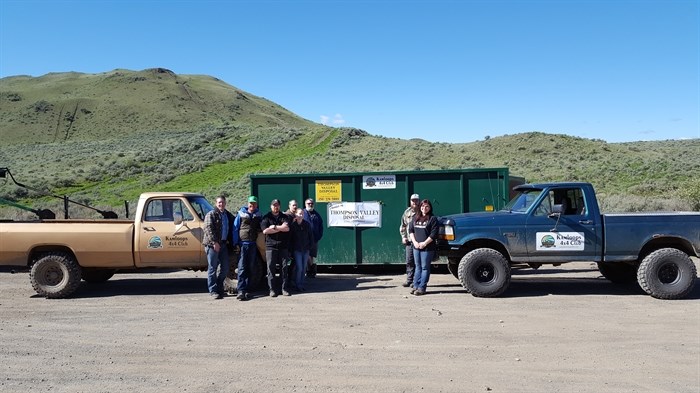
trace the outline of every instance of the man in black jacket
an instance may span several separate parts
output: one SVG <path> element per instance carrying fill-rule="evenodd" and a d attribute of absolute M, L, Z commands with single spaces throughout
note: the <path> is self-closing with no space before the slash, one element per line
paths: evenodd
<path fill-rule="evenodd" d="M 229 246 L 233 241 L 232 231 L 234 219 L 233 215 L 225 209 L 226 205 L 226 198 L 222 195 L 216 198 L 216 208 L 206 214 L 204 221 L 203 236 L 202 242 L 205 248 L 205 252 L 207 256 L 208 266 L 207 284 L 210 295 L 216 299 L 221 299 L 224 295 L 224 281 L 230 269 L 229 252 Z M 217 276 L 217 269 L 219 272 Z"/>

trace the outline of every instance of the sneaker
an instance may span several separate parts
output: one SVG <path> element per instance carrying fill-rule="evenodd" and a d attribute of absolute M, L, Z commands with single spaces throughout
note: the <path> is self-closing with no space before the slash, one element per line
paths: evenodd
<path fill-rule="evenodd" d="M 283 296 L 291 296 L 290 292 L 286 290 L 283 290 L 282 293 Z"/>
<path fill-rule="evenodd" d="M 273 290 L 271 290 L 269 294 L 270 297 L 276 297 L 279 295 Z"/>
<path fill-rule="evenodd" d="M 210 296 L 214 299 L 221 299 L 224 297 L 219 293 L 213 292 L 215 293 L 210 293 Z"/>
<path fill-rule="evenodd" d="M 420 289 L 416 289 L 414 294 L 417 296 L 420 296 L 425 294 L 426 293 L 425 291 Z"/>
<path fill-rule="evenodd" d="M 408 287 L 413 285 L 408 281 L 406 281 L 402 283 L 403 288 L 404 287 Z"/>
<path fill-rule="evenodd" d="M 414 290 L 416 289 L 412 289 L 410 292 L 410 294 L 415 294 L 416 291 Z"/>
<path fill-rule="evenodd" d="M 241 293 L 238 294 L 236 298 L 240 301 L 244 301 L 250 299 L 249 294 L 241 292 Z"/>

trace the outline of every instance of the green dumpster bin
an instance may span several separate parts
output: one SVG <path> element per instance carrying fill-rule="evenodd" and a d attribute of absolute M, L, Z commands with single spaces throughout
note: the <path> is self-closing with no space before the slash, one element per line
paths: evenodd
<path fill-rule="evenodd" d="M 295 199 L 300 207 L 304 206 L 303 201 L 310 197 L 316 201 L 315 207 L 324 221 L 324 235 L 319 244 L 317 263 L 321 265 L 336 265 L 405 264 L 405 255 L 399 232 L 400 218 L 407 206 L 411 195 L 417 193 L 423 199 L 430 199 L 437 216 L 466 212 L 497 210 L 509 202 L 512 186 L 524 183 L 524 178 L 509 176 L 507 168 L 465 169 L 421 171 L 389 171 L 381 172 L 251 175 L 251 193 L 259 198 L 260 211 L 264 214 L 269 211 L 271 199 L 279 199 L 282 204 L 282 210 L 286 210 L 288 201 Z"/>

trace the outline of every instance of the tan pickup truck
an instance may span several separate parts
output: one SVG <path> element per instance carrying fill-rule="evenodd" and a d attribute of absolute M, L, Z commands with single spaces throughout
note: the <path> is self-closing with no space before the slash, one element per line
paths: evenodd
<path fill-rule="evenodd" d="M 37 293 L 48 298 L 64 298 L 76 291 L 82 279 L 89 282 L 102 282 L 108 280 L 119 269 L 158 268 L 175 268 L 199 270 L 207 270 L 207 260 L 202 243 L 202 229 L 204 217 L 213 207 L 202 195 L 191 193 L 169 192 L 151 192 L 140 195 L 134 220 L 44 220 L 28 222 L 0 222 L 0 265 L 30 267 L 30 281 Z"/>

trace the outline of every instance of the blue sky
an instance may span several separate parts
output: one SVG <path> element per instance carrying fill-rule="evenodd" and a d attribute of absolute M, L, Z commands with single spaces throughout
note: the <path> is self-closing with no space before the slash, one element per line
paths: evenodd
<path fill-rule="evenodd" d="M 275 102 L 309 120 L 335 126 L 357 127 L 373 134 L 406 139 L 419 138 L 437 142 L 469 142 L 495 136 L 532 131 L 566 134 L 615 142 L 672 139 L 700 138 L 700 0 L 614 0 L 560 1 L 549 0 L 399 1 L 384 0 L 366 1 L 175 1 L 64 1 L 0 0 L 0 77 L 70 71 L 97 73 L 120 68 L 136 70 L 163 66 L 179 74 L 203 74 L 217 77 L 236 87 Z"/>

